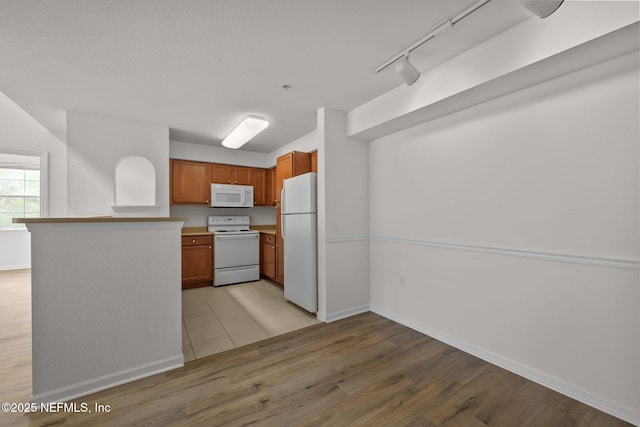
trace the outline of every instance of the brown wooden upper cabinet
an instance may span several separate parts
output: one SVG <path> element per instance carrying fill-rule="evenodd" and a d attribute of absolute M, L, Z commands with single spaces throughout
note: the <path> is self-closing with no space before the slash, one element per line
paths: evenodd
<path fill-rule="evenodd" d="M 315 151 L 311 153 L 311 172 L 318 172 L 318 167 L 317 163 L 318 155 L 317 151 Z"/>
<path fill-rule="evenodd" d="M 229 165 L 221 164 L 211 164 L 211 183 L 229 184 L 233 183 L 232 182 L 232 172 L 233 166 Z"/>
<path fill-rule="evenodd" d="M 211 164 L 211 182 L 213 183 L 239 185 L 253 185 L 253 180 L 254 168 L 248 167 L 223 164 Z"/>
<path fill-rule="evenodd" d="M 267 171 L 267 205 L 272 206 L 276 206 L 277 179 L 276 174 L 276 166 Z"/>
<path fill-rule="evenodd" d="M 170 161 L 170 170 L 171 204 L 209 205 L 212 183 L 239 185 L 254 185 L 254 206 L 278 206 L 284 179 L 303 174 L 312 170 L 312 165 L 317 165 L 317 161 L 313 163 L 315 153 L 307 153 L 293 151 L 278 158 L 276 167 L 266 169 L 224 164 L 210 163 L 172 159 Z"/>
<path fill-rule="evenodd" d="M 171 204 L 183 204 L 208 205 L 211 193 L 210 186 L 210 178 L 211 172 L 209 163 L 198 162 L 170 159 L 170 170 L 171 176 L 170 181 L 171 187 L 170 194 Z"/>
<path fill-rule="evenodd" d="M 295 176 L 307 173 L 311 171 L 311 153 L 306 153 L 294 151 L 279 157 L 278 156 L 276 167 L 276 257 L 276 270 L 275 281 L 284 286 L 284 242 L 282 238 L 281 227 L 281 202 L 280 198 L 284 180 Z"/>
<path fill-rule="evenodd" d="M 267 170 L 263 169 L 255 168 L 253 171 L 254 200 L 254 205 L 259 206 L 264 206 L 268 204 L 267 199 Z"/>
<path fill-rule="evenodd" d="M 283 185 L 283 180 L 295 176 L 310 172 L 311 170 L 311 154 L 302 152 L 293 151 L 277 158 L 276 171 L 276 202 L 279 203 L 281 192 Z"/>

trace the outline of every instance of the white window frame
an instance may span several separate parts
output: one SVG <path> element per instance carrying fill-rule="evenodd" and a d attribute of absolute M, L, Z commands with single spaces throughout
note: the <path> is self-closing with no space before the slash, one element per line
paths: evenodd
<path fill-rule="evenodd" d="M 48 181 L 48 152 L 36 152 L 17 150 L 9 150 L 0 148 L 0 154 L 5 154 L 38 157 L 40 160 L 40 217 L 47 217 L 49 212 Z M 26 229 L 26 227 L 16 228 L 19 229 Z M 0 230 L 0 231 L 12 231 L 10 230 Z"/>

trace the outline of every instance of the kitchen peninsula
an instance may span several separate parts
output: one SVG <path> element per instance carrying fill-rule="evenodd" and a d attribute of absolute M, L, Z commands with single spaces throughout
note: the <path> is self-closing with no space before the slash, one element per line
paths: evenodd
<path fill-rule="evenodd" d="M 157 373 L 183 366 L 181 327 L 181 230 L 185 218 L 152 217 L 148 218 L 122 217 L 92 217 L 88 218 L 57 218 L 13 219 L 18 223 L 25 223 L 31 234 L 32 268 L 32 402 L 54 402 L 67 400 Z"/>

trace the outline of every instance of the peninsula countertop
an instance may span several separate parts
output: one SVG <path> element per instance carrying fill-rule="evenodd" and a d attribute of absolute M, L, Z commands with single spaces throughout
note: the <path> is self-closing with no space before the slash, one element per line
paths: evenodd
<path fill-rule="evenodd" d="M 85 223 L 113 223 L 136 222 L 183 222 L 188 219 L 184 217 L 123 217 L 101 216 L 92 216 L 90 217 L 61 217 L 39 218 L 13 218 L 13 223 L 34 224 L 62 224 Z"/>

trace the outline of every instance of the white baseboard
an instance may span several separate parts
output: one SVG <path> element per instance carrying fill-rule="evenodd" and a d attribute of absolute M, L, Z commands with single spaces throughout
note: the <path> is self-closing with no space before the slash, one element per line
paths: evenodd
<path fill-rule="evenodd" d="M 413 323 L 405 319 L 400 315 L 387 311 L 376 306 L 371 306 L 371 311 L 440 341 L 502 368 L 535 382 L 560 393 L 635 425 L 640 425 L 640 414 L 630 409 L 622 407 L 593 395 L 585 391 L 572 386 L 558 379 L 537 371 L 506 358 L 450 336 L 439 331 L 430 329 Z"/>
<path fill-rule="evenodd" d="M 113 387 L 184 366 L 184 357 L 182 353 L 178 355 L 142 365 L 103 376 L 87 380 L 74 384 L 49 391 L 36 394 L 31 397 L 30 402 L 35 403 L 64 402 L 84 396 Z"/>
<path fill-rule="evenodd" d="M 325 314 L 323 319 L 319 319 L 321 320 L 330 323 L 338 320 L 369 311 L 370 309 L 369 305 L 363 305 L 359 306 L 353 307 L 347 309 Z"/>
<path fill-rule="evenodd" d="M 12 265 L 4 266 L 0 265 L 0 271 L 16 270 L 21 269 L 30 269 L 32 265 L 28 264 L 23 264 L 25 265 Z"/>

